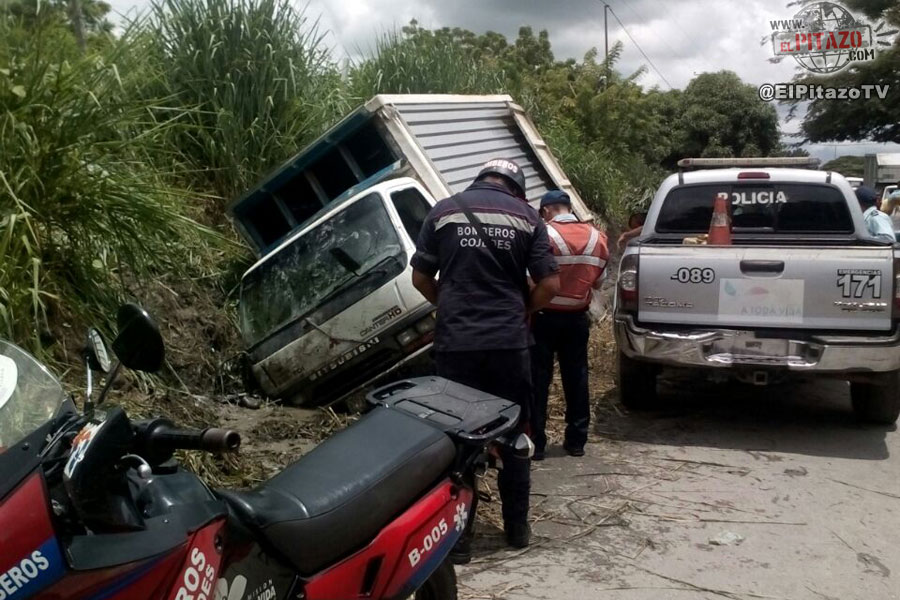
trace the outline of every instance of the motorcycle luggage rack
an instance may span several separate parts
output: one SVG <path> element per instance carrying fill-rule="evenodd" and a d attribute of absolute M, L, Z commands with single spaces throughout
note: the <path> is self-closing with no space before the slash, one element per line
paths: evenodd
<path fill-rule="evenodd" d="M 501 436 L 514 428 L 520 416 L 520 407 L 514 403 L 476 389 L 439 377 L 434 376 L 407 379 L 392 383 L 370 392 L 366 397 L 370 404 L 401 411 L 421 419 L 464 442 L 481 443 Z"/>

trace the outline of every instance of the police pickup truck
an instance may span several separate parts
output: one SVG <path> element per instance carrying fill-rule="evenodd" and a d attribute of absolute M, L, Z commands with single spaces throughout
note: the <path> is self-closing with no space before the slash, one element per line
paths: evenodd
<path fill-rule="evenodd" d="M 796 376 L 832 378 L 849 381 L 853 409 L 864 422 L 894 423 L 900 408 L 900 249 L 869 236 L 853 191 L 843 175 L 810 169 L 818 163 L 809 159 L 783 158 L 779 159 L 685 159 L 678 164 L 684 170 L 667 178 L 655 195 L 640 236 L 627 246 L 619 269 L 614 324 L 619 353 L 619 387 L 623 403 L 631 409 L 647 408 L 657 403 L 657 377 L 663 367 L 694 369 L 715 378 L 729 377 L 763 386 Z M 716 197 L 727 193 L 731 245 L 710 245 L 707 238 Z"/>

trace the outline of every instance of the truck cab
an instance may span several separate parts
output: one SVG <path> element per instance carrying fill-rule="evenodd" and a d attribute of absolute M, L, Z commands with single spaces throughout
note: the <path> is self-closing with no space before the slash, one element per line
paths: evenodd
<path fill-rule="evenodd" d="M 300 404 L 323 403 L 338 399 L 415 357 L 431 345 L 435 324 L 433 307 L 411 286 L 411 261 L 418 232 L 435 201 L 417 180 L 406 177 L 380 183 L 334 204 L 329 209 L 278 245 L 248 270 L 242 278 L 239 310 L 240 327 L 254 377 L 266 394 Z"/>

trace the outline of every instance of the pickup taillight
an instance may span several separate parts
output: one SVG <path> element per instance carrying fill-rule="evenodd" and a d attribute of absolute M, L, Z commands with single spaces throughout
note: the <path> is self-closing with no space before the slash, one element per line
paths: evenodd
<path fill-rule="evenodd" d="M 636 313 L 638 308 L 639 255 L 635 253 L 623 257 L 620 267 L 618 284 L 619 304 L 621 310 L 628 312 Z"/>
<path fill-rule="evenodd" d="M 893 293 L 892 318 L 896 320 L 900 320 L 900 257 L 895 255 L 893 263 Z"/>

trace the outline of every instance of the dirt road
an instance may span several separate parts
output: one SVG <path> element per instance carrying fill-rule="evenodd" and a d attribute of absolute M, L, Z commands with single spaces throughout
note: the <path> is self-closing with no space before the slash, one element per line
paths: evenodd
<path fill-rule="evenodd" d="M 602 412 L 584 458 L 565 457 L 559 449 L 535 467 L 533 490 L 534 545 L 525 552 L 511 552 L 502 547 L 499 530 L 483 527 L 473 564 L 459 570 L 462 599 L 619 599 L 623 600 L 700 599 L 883 600 L 900 598 L 900 436 L 893 427 L 864 427 L 855 423 L 849 407 L 849 390 L 844 383 L 832 382 L 764 388 L 704 384 L 672 380 L 664 383 L 667 411 L 639 416 Z"/>

